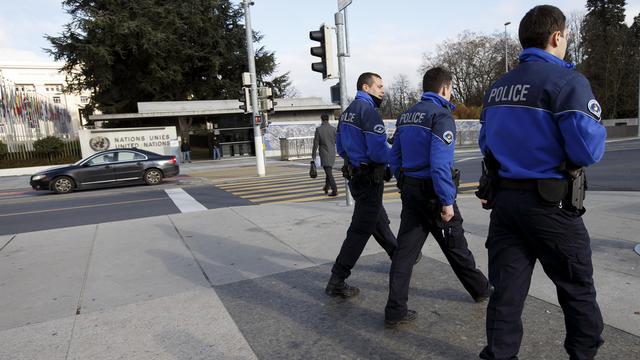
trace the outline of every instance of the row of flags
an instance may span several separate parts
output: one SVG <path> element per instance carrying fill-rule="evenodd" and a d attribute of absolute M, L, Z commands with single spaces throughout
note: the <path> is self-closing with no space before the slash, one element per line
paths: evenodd
<path fill-rule="evenodd" d="M 69 111 L 62 106 L 53 103 L 44 96 L 33 92 L 16 91 L 15 85 L 4 78 L 0 77 L 0 128 L 10 126 L 21 125 L 36 129 L 40 122 L 53 122 L 56 128 L 62 128 L 66 129 L 70 128 L 71 118 Z"/>

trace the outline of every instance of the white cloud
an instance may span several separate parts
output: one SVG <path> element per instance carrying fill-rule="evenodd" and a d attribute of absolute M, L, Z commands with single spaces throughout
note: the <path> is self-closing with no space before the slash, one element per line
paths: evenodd
<path fill-rule="evenodd" d="M 627 4 L 625 16 L 626 14 L 626 21 L 627 25 L 631 26 L 633 24 L 634 18 L 640 14 L 640 4 L 635 4 L 633 5 L 628 5 Z"/>
<path fill-rule="evenodd" d="M 53 60 L 45 54 L 41 53 L 40 54 L 32 51 L 12 48 L 4 47 L 0 47 L 0 63 L 5 64 L 31 64 L 47 62 L 52 62 Z"/>
<path fill-rule="evenodd" d="M 396 76 L 402 74 L 407 75 L 413 86 L 418 86 L 421 76 L 417 73 L 422 61 L 422 53 L 429 51 L 434 51 L 436 43 L 440 43 L 443 39 L 433 36 L 422 38 L 418 34 L 408 31 L 404 32 L 400 29 L 385 25 L 374 34 L 352 34 L 351 57 L 346 58 L 347 87 L 349 96 L 354 97 L 357 77 L 363 72 L 369 71 L 379 73 L 384 79 L 386 86 L 390 85 Z M 312 71 L 310 67 L 312 62 L 318 60 L 308 53 L 310 47 L 306 46 L 295 50 L 295 52 L 277 51 L 277 59 L 280 64 L 279 71 L 291 71 L 290 77 L 301 97 L 319 96 L 329 102 L 329 87 L 338 82 L 334 80 L 322 81 L 320 74 Z"/>

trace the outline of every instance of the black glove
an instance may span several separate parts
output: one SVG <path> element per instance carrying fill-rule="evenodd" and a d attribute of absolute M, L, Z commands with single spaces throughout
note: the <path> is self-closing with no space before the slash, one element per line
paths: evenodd
<path fill-rule="evenodd" d="M 384 178 L 383 178 L 385 182 L 389 182 L 390 181 L 392 177 L 392 173 L 389 166 L 388 165 L 385 169 Z"/>

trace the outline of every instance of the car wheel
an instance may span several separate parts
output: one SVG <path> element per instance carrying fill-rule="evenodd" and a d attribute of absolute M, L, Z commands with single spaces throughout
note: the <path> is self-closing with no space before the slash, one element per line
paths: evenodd
<path fill-rule="evenodd" d="M 69 177 L 65 176 L 61 176 L 54 179 L 51 186 L 51 190 L 58 194 L 65 193 L 69 193 L 73 191 L 75 185 L 73 180 Z"/>
<path fill-rule="evenodd" d="M 163 176 L 160 170 L 156 169 L 148 169 L 144 174 L 144 180 L 147 185 L 156 185 L 160 183 L 161 183 Z"/>

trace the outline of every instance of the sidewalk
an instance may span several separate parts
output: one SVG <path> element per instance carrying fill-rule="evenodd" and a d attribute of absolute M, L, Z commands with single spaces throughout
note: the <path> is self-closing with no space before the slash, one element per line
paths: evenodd
<path fill-rule="evenodd" d="M 5 236 L 0 237 L 0 359 L 394 359 L 475 359 L 484 344 L 485 304 L 475 304 L 459 284 L 434 241 L 428 241 L 423 250 L 425 258 L 415 267 L 409 305 L 420 313 L 416 323 L 397 330 L 386 330 L 383 325 L 383 311 L 387 293 L 389 260 L 373 240 L 369 243 L 350 280 L 363 290 L 358 297 L 348 300 L 331 299 L 322 293 L 353 211 L 339 202 L 245 206 Z M 598 297 L 607 326 L 604 334 L 606 341 L 600 352 L 600 359 L 639 359 L 640 351 L 640 257 L 632 251 L 640 232 L 640 193 L 590 192 L 587 201 L 586 222 L 591 231 Z M 562 346 L 564 327 L 553 287 L 537 266 L 524 314 L 525 334 L 521 351 L 522 359 L 567 359 Z M 487 254 L 483 246 L 489 217 L 472 196 L 461 196 L 459 203 L 465 219 L 468 240 L 480 268 L 486 272 Z M 400 202 L 394 201 L 386 203 L 394 232 L 399 224 Z"/>

